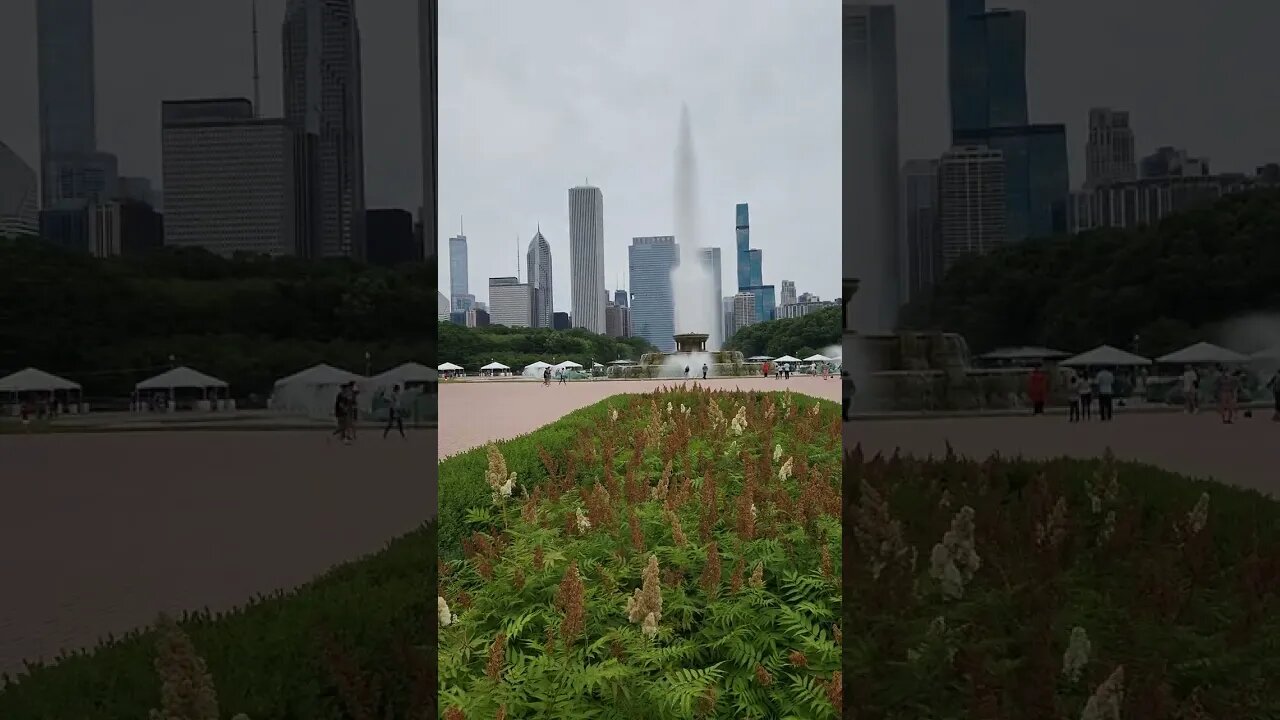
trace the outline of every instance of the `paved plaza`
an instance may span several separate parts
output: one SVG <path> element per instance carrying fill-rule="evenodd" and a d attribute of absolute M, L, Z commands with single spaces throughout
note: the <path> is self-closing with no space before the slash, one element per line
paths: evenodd
<path fill-rule="evenodd" d="M 257 595 L 296 587 L 337 564 L 380 549 L 386 542 L 417 527 L 435 512 L 436 498 L 431 452 L 432 432 L 410 432 L 407 441 L 366 430 L 352 447 L 328 442 L 325 428 L 311 431 L 189 431 L 0 435 L 0 547 L 4 592 L 0 592 L 0 673 L 20 670 L 22 660 L 55 656 L 60 649 L 87 647 L 108 633 L 120 634 L 151 622 L 160 610 L 176 614 L 188 609 L 227 610 Z"/>
<path fill-rule="evenodd" d="M 895 448 L 916 455 L 944 455 L 947 442 L 960 454 L 981 459 L 996 453 L 1037 459 L 1059 457 L 1099 457 L 1109 446 L 1118 458 L 1148 463 L 1190 476 L 1212 478 L 1273 494 L 1280 492 L 1280 423 L 1270 422 L 1270 411 L 1256 411 L 1253 417 L 1225 426 L 1212 411 L 1192 416 L 1178 412 L 1117 413 L 1113 422 L 1070 424 L 1064 416 L 973 417 L 957 419 L 857 420 L 844 424 L 844 441 L 847 448 L 861 442 L 865 452 L 891 454 Z"/>
<path fill-rule="evenodd" d="M 575 410 L 622 393 L 649 393 L 659 388 L 685 384 L 678 380 L 619 380 L 573 381 L 561 385 L 554 382 L 548 387 L 537 381 L 514 379 L 497 379 L 486 381 L 443 382 L 439 388 L 440 399 L 439 457 L 443 458 L 492 441 L 508 439 L 531 432 Z M 788 390 L 840 402 L 840 385 L 839 377 L 825 379 L 809 376 L 794 376 L 788 380 L 758 377 L 712 378 L 704 383 L 716 390 L 769 391 Z M 688 386 L 704 381 L 688 380 Z"/>

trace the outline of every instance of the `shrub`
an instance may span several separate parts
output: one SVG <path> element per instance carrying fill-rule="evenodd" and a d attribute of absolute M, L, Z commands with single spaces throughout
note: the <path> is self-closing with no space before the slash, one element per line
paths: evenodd
<path fill-rule="evenodd" d="M 754 717 L 836 718 L 841 690 L 838 644 L 840 528 L 839 505 L 840 422 L 834 404 L 786 394 L 721 393 L 695 389 L 614 398 L 555 428 L 560 443 L 540 446 L 542 471 L 524 475 L 526 445 L 518 441 L 476 451 L 468 477 L 447 481 L 452 488 L 468 481 L 475 489 L 464 521 L 474 532 L 462 541 L 463 558 L 443 562 L 438 606 L 440 710 L 445 717 Z M 516 488 L 509 498 L 502 485 L 516 471 Z"/>
<path fill-rule="evenodd" d="M 1114 460 L 1032 463 L 994 458 L 980 463 L 955 458 L 924 461 L 900 457 L 866 460 L 857 451 L 845 457 L 844 523 L 851 540 L 844 558 L 844 663 L 852 710 L 860 717 L 892 717 L 909 707 L 913 717 L 1088 718 L 1280 717 L 1280 667 L 1276 638 L 1280 636 L 1280 506 L 1259 494 Z"/>

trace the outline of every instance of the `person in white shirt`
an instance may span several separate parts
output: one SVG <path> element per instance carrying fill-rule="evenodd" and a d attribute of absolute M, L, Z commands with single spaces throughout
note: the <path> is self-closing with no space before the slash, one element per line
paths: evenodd
<path fill-rule="evenodd" d="M 1076 376 L 1078 381 L 1077 388 L 1077 395 L 1080 404 L 1081 420 L 1088 421 L 1092 419 L 1092 409 L 1093 389 L 1087 369 L 1078 372 Z"/>
<path fill-rule="evenodd" d="M 401 398 L 401 390 L 400 385 L 396 384 L 393 388 L 389 398 L 388 413 L 388 420 L 384 430 L 383 438 L 386 439 L 391 429 L 396 427 L 402 439 L 405 437 L 402 415 L 400 410 Z"/>
<path fill-rule="evenodd" d="M 1102 368 L 1095 377 L 1098 393 L 1100 421 L 1111 421 L 1113 414 L 1113 398 L 1115 377 L 1108 368 Z"/>
<path fill-rule="evenodd" d="M 1187 412 L 1193 414 L 1198 412 L 1198 408 L 1199 376 L 1191 366 L 1187 364 L 1181 377 L 1181 388 L 1184 396 L 1185 408 Z"/>

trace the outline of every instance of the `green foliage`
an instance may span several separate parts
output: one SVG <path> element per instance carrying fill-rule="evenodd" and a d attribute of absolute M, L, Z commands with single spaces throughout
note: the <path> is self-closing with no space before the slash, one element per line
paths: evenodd
<path fill-rule="evenodd" d="M 613 338 L 603 335 L 597 335 L 583 329 L 555 330 L 544 328 L 510 328 L 503 326 L 469 328 L 451 323 L 442 323 L 439 327 L 439 356 L 445 361 L 457 364 L 474 373 L 481 367 L 495 360 L 517 370 L 539 360 L 555 363 L 571 360 L 589 369 L 591 361 L 606 364 L 612 360 L 625 359 L 639 360 L 641 355 L 654 349 L 642 338 Z"/>
<path fill-rule="evenodd" d="M 788 354 L 802 358 L 821 352 L 828 347 L 842 343 L 842 316 L 840 307 L 823 308 L 802 317 L 769 321 L 748 326 L 739 330 L 729 339 L 726 349 L 739 349 L 745 357 L 767 355 L 778 357 Z"/>
<path fill-rule="evenodd" d="M 428 524 L 372 555 L 335 568 L 314 581 L 291 592 L 260 598 L 240 609 L 221 614 L 194 613 L 179 622 L 207 664 L 225 714 L 245 713 L 254 718 L 341 718 L 355 715 L 344 700 L 339 671 L 346 663 L 358 667 L 362 675 L 380 678 L 384 703 L 394 717 L 409 717 L 414 677 L 406 671 L 404 652 L 416 645 L 431 647 L 437 641 L 430 596 L 437 579 L 433 559 L 437 539 L 434 524 Z M 7 720 L 108 720 L 146 717 L 149 709 L 160 705 L 160 680 L 154 669 L 156 631 L 150 629 L 109 640 L 92 651 L 67 655 L 49 665 L 32 667 L 0 688 L 0 718 Z"/>
<path fill-rule="evenodd" d="M 464 558 L 442 538 L 442 595 L 459 619 L 440 631 L 439 666 L 440 710 L 461 709 L 467 717 L 495 717 L 503 707 L 507 717 L 644 718 L 837 718 L 830 694 L 839 684 L 840 657 L 834 629 L 840 612 L 839 421 L 832 403 L 784 393 L 748 394 L 694 390 L 616 397 L 526 437 L 446 460 L 440 466 L 442 500 L 470 485 L 470 510 L 441 509 L 442 525 L 468 526 L 474 534 L 462 541 Z M 661 611 L 652 637 L 628 617 L 628 600 L 643 587 L 651 556 L 661 578 Z M 582 628 L 566 639 L 565 581 L 571 564 L 581 581 Z M 486 478 L 502 478 L 516 472 L 515 497 L 496 499 Z M 730 426 L 740 407 L 747 426 L 739 435 Z M 541 448 L 542 473 L 533 469 L 530 454 Z M 489 654 L 501 632 L 502 653 L 496 662 Z M 748 577 L 759 563 L 762 581 L 757 587 Z"/>
<path fill-rule="evenodd" d="M 944 330 L 963 334 L 974 351 L 983 352 L 999 346 L 1040 345 L 1082 350 L 1104 343 L 1130 348 L 1136 335 L 1146 354 L 1161 354 L 1211 335 L 1216 324 L 1249 314 L 1280 308 L 1280 210 L 1280 191 L 1268 190 L 1232 195 L 1204 208 L 1168 217 L 1156 226 L 1124 231 L 1108 230 L 1010 245 L 988 255 L 961 260 L 945 277 L 931 298 L 907 308 L 903 323 L 906 328 Z"/>
<path fill-rule="evenodd" d="M 435 365 L 435 265 L 425 264 L 386 270 L 343 260 L 309 261 L 292 258 L 242 257 L 227 260 L 200 250 L 164 250 L 137 258 L 99 259 L 63 251 L 37 240 L 0 240 L 0 266 L 9 269 L 0 285 L 0 375 L 31 365 L 80 381 L 89 396 L 128 396 L 137 381 L 169 368 L 170 355 L 177 364 L 190 365 L 228 381 L 237 395 L 268 392 L 274 379 L 324 361 L 363 374 L 368 351 L 374 372 L 411 360 Z"/>
<path fill-rule="evenodd" d="M 1096 688 L 1121 665 L 1124 669 L 1124 717 L 1274 717 L 1280 714 L 1280 666 L 1277 643 L 1280 631 L 1280 504 L 1255 492 L 1206 481 L 1195 481 L 1147 466 L 1117 462 L 1110 454 L 1099 461 L 1060 460 L 1041 464 L 991 458 L 983 463 L 960 460 L 864 459 L 857 450 L 845 458 L 845 529 L 849 536 L 844 577 L 844 661 L 850 709 L 859 717 L 998 717 L 1012 720 L 1078 717 Z M 931 567 L 931 548 L 943 541 L 962 507 L 973 508 L 973 547 L 981 563 L 958 597 L 949 597 Z M 1069 639 L 1077 626 L 1086 633 L 1092 648 L 1077 680 L 1063 672 Z M 1197 504 L 1207 511 L 1200 526 L 1195 521 Z"/>

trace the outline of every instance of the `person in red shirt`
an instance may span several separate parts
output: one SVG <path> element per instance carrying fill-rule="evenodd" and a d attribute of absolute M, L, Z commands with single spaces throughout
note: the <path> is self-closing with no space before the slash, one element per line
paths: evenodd
<path fill-rule="evenodd" d="M 1033 406 L 1033 414 L 1038 415 L 1043 414 L 1048 392 L 1048 377 L 1041 368 L 1037 367 L 1031 372 L 1028 382 L 1028 394 Z"/>

